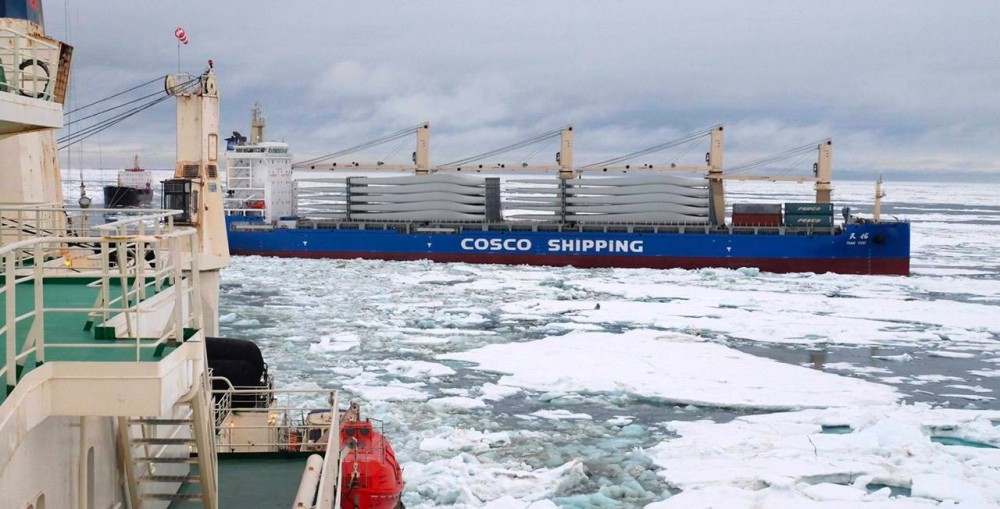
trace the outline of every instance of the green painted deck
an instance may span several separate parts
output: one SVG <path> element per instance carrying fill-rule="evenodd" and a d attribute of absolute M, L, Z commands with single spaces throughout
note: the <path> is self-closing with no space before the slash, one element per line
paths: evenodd
<path fill-rule="evenodd" d="M 309 454 L 261 453 L 263 454 L 242 454 L 220 455 L 218 464 L 219 476 L 219 509 L 287 509 L 292 506 Z M 185 509 L 195 507 L 201 507 L 200 503 L 184 502 L 175 502 L 170 505 L 170 509 Z M 194 485 L 184 485 L 180 491 L 184 493 L 200 493 L 200 488 Z"/>
<path fill-rule="evenodd" d="M 99 279 L 92 277 L 46 279 L 43 285 L 43 304 L 48 309 L 44 317 L 45 362 L 136 362 L 135 339 L 95 339 L 95 333 L 102 325 L 100 317 L 88 328 L 88 312 L 63 312 L 58 309 L 83 308 L 93 308 L 101 289 L 99 285 L 89 285 Z M 34 282 L 17 284 L 15 312 L 19 315 L 32 311 L 35 306 Z M 19 356 L 35 320 L 32 316 L 17 323 L 16 334 L 17 351 Z M 164 356 L 155 354 L 155 348 L 142 348 L 140 360 L 144 362 L 157 362 Z M 24 360 L 19 379 L 37 365 L 36 354 L 31 354 Z M 6 363 L 6 334 L 0 334 L 0 367 Z M 0 316 L 6 322 L 6 294 L 0 294 Z M 110 284 L 111 299 L 118 298 L 122 292 L 119 284 Z M 7 385 L 0 380 L 0 404 L 8 393 Z M 152 345 L 154 339 L 142 339 L 142 345 Z M 153 294 L 150 287 L 147 298 Z M 108 348 L 117 344 L 118 348 Z"/>
<path fill-rule="evenodd" d="M 246 459 L 219 458 L 219 503 L 220 509 L 242 508 L 275 509 L 279 508 L 286 509 L 292 506 L 306 464 L 307 456 L 297 457 L 277 457 L 270 458 Z"/>

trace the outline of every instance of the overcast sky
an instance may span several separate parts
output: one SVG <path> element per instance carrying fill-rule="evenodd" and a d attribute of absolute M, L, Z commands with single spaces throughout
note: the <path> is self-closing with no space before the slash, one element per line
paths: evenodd
<path fill-rule="evenodd" d="M 726 124 L 726 166 L 832 136 L 835 171 L 856 174 L 905 171 L 998 171 L 1000 147 L 1000 1 L 865 1 L 672 2 L 662 1 L 335 1 L 49 0 L 44 4 L 48 35 L 66 41 L 74 45 L 72 108 L 177 69 L 174 28 L 184 26 L 191 43 L 182 48 L 181 68 L 198 73 L 213 58 L 222 93 L 222 133 L 249 132 L 250 107 L 260 101 L 269 121 L 268 137 L 290 142 L 298 160 L 341 149 L 427 120 L 432 126 L 432 164 L 492 149 L 572 122 L 577 131 L 576 160 L 579 165 L 626 153 L 719 123 Z M 138 152 L 151 167 L 171 168 L 174 155 L 174 106 L 170 100 L 89 141 L 73 153 L 72 166 L 121 168 Z M 549 164 L 557 147 L 545 147 L 530 161 Z M 683 162 L 699 162 L 708 144 L 694 149 Z M 381 160 L 397 147 L 390 145 L 367 154 Z M 636 162 L 663 163 L 677 154 L 667 153 Z M 393 160 L 402 163 L 412 150 L 408 145 Z M 526 152 L 509 158 L 518 163 Z"/>

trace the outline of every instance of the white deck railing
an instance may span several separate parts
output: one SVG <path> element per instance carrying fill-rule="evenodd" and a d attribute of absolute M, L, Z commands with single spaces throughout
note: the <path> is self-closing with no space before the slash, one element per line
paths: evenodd
<path fill-rule="evenodd" d="M 5 92 L 53 102 L 56 79 L 59 68 L 60 44 L 27 35 L 7 28 L 0 28 L 0 93 Z"/>
<path fill-rule="evenodd" d="M 191 254 L 199 252 L 196 231 L 190 228 L 174 229 L 171 218 L 178 212 L 148 210 L 112 223 L 84 230 L 85 235 L 71 236 L 68 228 L 57 224 L 62 208 L 34 207 L 0 208 L 0 216 L 9 219 L 21 211 L 39 221 L 26 228 L 27 216 L 22 216 L 18 234 L 7 233 L 0 247 L 0 297 L 5 304 L 4 320 L 0 332 L 6 354 L 0 373 L 9 388 L 17 384 L 17 366 L 24 366 L 32 354 L 36 365 L 46 361 L 47 354 L 56 349 L 134 349 L 136 362 L 142 361 L 142 352 L 160 347 L 170 339 L 183 340 L 186 328 L 201 328 L 203 321 L 197 257 Z M 65 313 L 87 316 L 88 325 L 115 332 L 106 344 L 93 340 L 78 342 L 48 342 L 45 333 L 46 317 Z M 57 279 L 89 279 L 88 287 L 99 289 L 94 302 L 45 302 L 46 283 Z M 149 299 L 168 287 L 173 287 L 172 300 L 165 300 L 157 305 L 148 305 Z M 29 310 L 17 308 L 18 292 L 31 292 Z M 156 324 L 154 334 L 143 337 L 151 328 L 142 326 L 145 320 Z M 23 332 L 28 326 L 26 340 L 19 346 L 19 331 Z M 149 316 L 153 312 L 160 316 L 155 321 Z M 162 310 L 164 306 L 173 306 L 168 312 Z"/>
<path fill-rule="evenodd" d="M 279 389 L 256 387 L 235 387 L 224 377 L 213 376 L 212 381 L 221 381 L 226 388 L 214 391 L 219 452 L 229 453 L 270 451 L 274 452 L 323 451 L 327 445 L 319 438 L 326 435 L 319 424 L 308 422 L 308 414 L 332 404 L 336 392 L 311 389 Z M 254 414 L 266 415 L 266 419 L 251 419 L 245 423 L 233 418 L 233 412 L 243 415 Z M 237 438 L 238 434 L 250 432 L 256 436 L 252 444 Z M 253 399 L 259 401 L 260 405 L 255 407 L 239 406 L 239 402 Z M 317 431 L 319 436 L 313 439 L 308 435 L 310 430 Z M 259 421 L 264 423 L 253 424 Z"/>

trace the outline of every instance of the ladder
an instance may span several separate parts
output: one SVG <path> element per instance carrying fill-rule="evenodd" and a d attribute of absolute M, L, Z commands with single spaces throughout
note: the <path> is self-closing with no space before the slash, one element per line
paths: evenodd
<path fill-rule="evenodd" d="M 190 401 L 178 403 L 170 417 L 141 417 L 119 418 L 119 447 L 131 509 L 197 508 L 202 509 L 218 509 L 217 494 L 217 468 L 214 435 L 214 421 L 204 391 L 198 391 Z"/>

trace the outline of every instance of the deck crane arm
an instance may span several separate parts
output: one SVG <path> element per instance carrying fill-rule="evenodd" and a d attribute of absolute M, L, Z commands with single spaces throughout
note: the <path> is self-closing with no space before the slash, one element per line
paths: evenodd
<path fill-rule="evenodd" d="M 310 159 L 293 163 L 292 169 L 331 170 L 379 170 L 414 171 L 419 175 L 428 174 L 430 170 L 428 162 L 429 158 L 430 130 L 428 121 L 415 126 L 391 133 L 358 145 Z M 416 149 L 413 154 L 413 164 L 386 164 L 380 161 L 374 162 L 353 162 L 345 163 L 331 162 L 331 160 L 349 155 L 394 141 L 406 138 L 416 134 Z"/>

